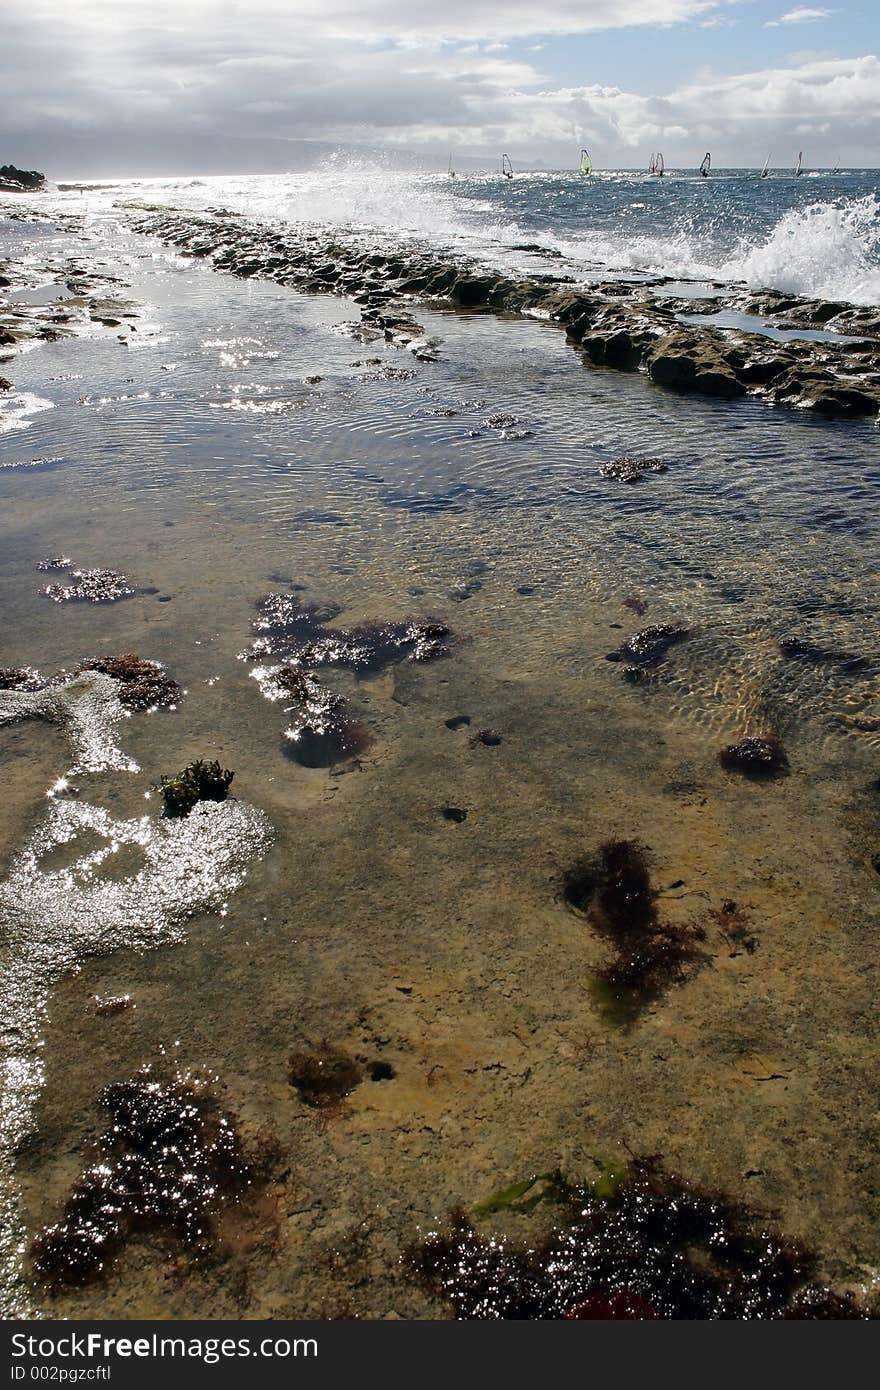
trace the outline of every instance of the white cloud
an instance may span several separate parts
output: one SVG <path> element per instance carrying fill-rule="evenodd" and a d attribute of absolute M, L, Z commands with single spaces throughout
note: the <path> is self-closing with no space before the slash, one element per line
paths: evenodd
<path fill-rule="evenodd" d="M 179 136 L 194 132 L 225 140 L 314 139 L 387 145 L 411 152 L 455 149 L 494 156 L 503 147 L 520 159 L 564 160 L 584 140 L 598 164 L 641 163 L 652 148 L 693 160 L 693 145 L 747 160 L 796 140 L 814 147 L 825 136 L 842 150 L 873 148 L 880 126 L 880 64 L 876 57 L 822 58 L 734 76 L 695 76 L 661 97 L 601 84 L 561 88 L 537 67 L 541 34 L 614 26 L 721 18 L 705 0 L 550 0 L 543 11 L 527 0 L 448 0 L 441 14 L 434 0 L 250 0 L 151 0 L 76 0 L 3 0 L 4 120 L 7 142 L 16 133 L 51 144 L 52 138 L 90 132 L 97 141 L 127 132 L 154 140 L 156 150 L 175 150 Z M 517 35 L 535 36 L 526 61 L 497 46 Z"/>
<path fill-rule="evenodd" d="M 836 11 L 827 8 L 807 7 L 798 7 L 787 12 L 775 20 L 766 22 L 764 27 L 770 28 L 788 25 L 814 22 L 831 17 Z"/>

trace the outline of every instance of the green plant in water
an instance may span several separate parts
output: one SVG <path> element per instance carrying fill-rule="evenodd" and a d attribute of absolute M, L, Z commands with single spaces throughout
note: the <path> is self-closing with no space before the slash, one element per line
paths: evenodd
<path fill-rule="evenodd" d="M 491 1196 L 476 1204 L 473 1209 L 474 1215 L 478 1220 L 502 1211 L 511 1211 L 528 1214 L 544 1201 L 560 1201 L 569 1191 L 569 1186 L 563 1173 L 558 1169 L 539 1175 L 535 1175 Z"/>
<path fill-rule="evenodd" d="M 161 791 L 164 802 L 164 814 L 169 817 L 182 817 L 188 814 L 199 800 L 219 802 L 225 800 L 234 775 L 229 769 L 222 769 L 218 760 L 208 763 L 198 758 L 172 777 L 162 776 L 157 790 Z"/>

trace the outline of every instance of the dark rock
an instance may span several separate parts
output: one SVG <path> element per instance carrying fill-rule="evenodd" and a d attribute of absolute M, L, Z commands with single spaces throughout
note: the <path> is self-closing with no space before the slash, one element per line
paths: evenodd
<path fill-rule="evenodd" d="M 788 759 L 780 743 L 773 738 L 749 737 L 736 744 L 729 745 L 722 749 L 719 755 L 722 766 L 729 771 L 736 771 L 753 780 L 762 780 L 784 775 L 788 770 Z"/>
<path fill-rule="evenodd" d="M 654 624 L 630 636 L 617 651 L 608 654 L 607 659 L 613 661 L 624 661 L 639 667 L 653 667 L 660 661 L 670 647 L 689 637 L 689 630 L 679 625 Z"/>

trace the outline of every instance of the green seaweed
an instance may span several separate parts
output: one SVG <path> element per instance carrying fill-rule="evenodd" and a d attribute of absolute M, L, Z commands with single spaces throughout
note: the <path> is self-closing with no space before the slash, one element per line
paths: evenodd
<path fill-rule="evenodd" d="M 218 802 L 225 800 L 234 775 L 229 769 L 222 769 L 218 760 L 208 763 L 198 758 L 172 777 L 161 777 L 157 790 L 161 791 L 164 802 L 164 813 L 168 818 L 187 816 L 197 802 L 203 800 Z"/>
<path fill-rule="evenodd" d="M 544 1201 L 559 1201 L 570 1189 L 562 1170 L 556 1169 L 518 1182 L 476 1204 L 472 1210 L 477 1220 L 505 1210 L 528 1214 Z M 543 1184 L 537 1192 L 531 1192 L 538 1184 Z"/>

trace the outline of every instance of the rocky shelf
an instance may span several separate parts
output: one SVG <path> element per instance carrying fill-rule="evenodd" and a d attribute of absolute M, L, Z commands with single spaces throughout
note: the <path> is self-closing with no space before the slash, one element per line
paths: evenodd
<path fill-rule="evenodd" d="M 756 293 L 741 286 L 719 285 L 710 301 L 676 296 L 671 279 L 638 284 L 610 281 L 586 287 L 550 274 L 515 280 L 473 264 L 451 261 L 433 252 L 374 252 L 302 229 L 273 230 L 224 209 L 203 216 L 172 209 L 134 207 L 136 231 L 160 237 L 184 254 L 210 259 L 214 267 L 241 276 L 259 276 L 306 292 L 345 294 L 360 305 L 363 320 L 392 340 L 401 338 L 400 327 L 414 299 L 438 307 L 538 317 L 560 326 L 587 366 L 644 372 L 660 387 L 730 399 L 750 395 L 829 417 L 873 417 L 880 413 L 880 311 L 768 291 Z M 711 318 L 723 312 L 769 321 L 770 333 L 712 323 L 687 323 L 682 320 L 697 311 Z M 780 338 L 775 332 L 805 329 L 816 336 Z"/>

